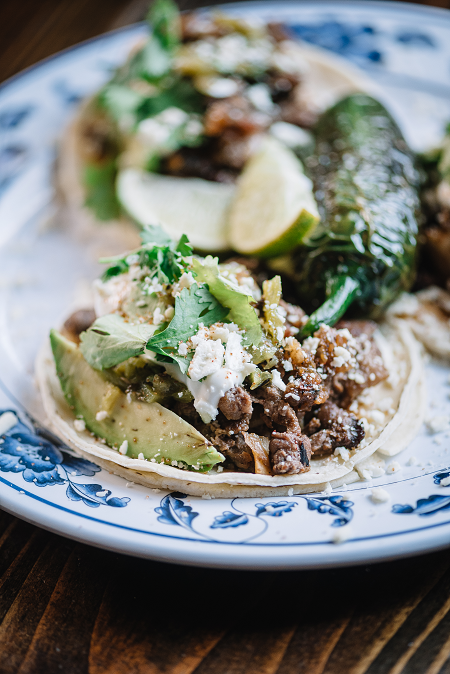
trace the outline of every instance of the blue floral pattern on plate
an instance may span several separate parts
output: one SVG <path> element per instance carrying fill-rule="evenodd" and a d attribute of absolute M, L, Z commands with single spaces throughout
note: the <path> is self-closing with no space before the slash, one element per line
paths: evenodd
<path fill-rule="evenodd" d="M 209 525 L 198 526 L 200 513 L 184 502 L 188 495 L 178 492 L 172 492 L 163 497 L 155 511 L 158 516 L 157 520 L 163 524 L 179 526 L 198 536 L 210 540 L 215 538 L 209 530 L 217 530 L 235 529 L 239 527 L 249 527 L 246 531 L 239 536 L 242 542 L 247 542 L 261 536 L 267 529 L 267 521 L 263 517 L 269 517 L 280 518 L 285 514 L 293 511 L 298 505 L 298 500 L 285 500 L 254 504 L 254 512 L 245 512 L 241 509 L 242 505 L 240 499 L 236 498 L 231 501 L 232 510 L 224 510 L 220 515 L 216 515 Z M 353 516 L 352 506 L 355 504 L 341 495 L 327 496 L 306 496 L 300 495 L 295 497 L 306 501 L 308 510 L 314 510 L 321 514 L 329 514 L 337 517 L 330 526 L 337 527 L 344 526 L 350 522 Z"/>
<path fill-rule="evenodd" d="M 383 59 L 382 53 L 377 47 L 378 30 L 369 25 L 344 23 L 334 20 L 328 20 L 323 22 L 303 24 L 290 24 L 289 28 L 295 36 L 315 45 L 329 50 L 356 61 L 368 61 L 372 63 L 380 63 Z"/>
<path fill-rule="evenodd" d="M 414 507 L 408 504 L 397 504 L 392 507 L 392 512 L 395 514 L 416 514 L 420 516 L 427 516 L 432 515 L 440 511 L 450 509 L 450 495 L 439 495 L 435 494 L 425 498 L 419 499 Z M 440 485 L 443 480 L 450 477 L 450 471 L 443 472 L 440 472 L 434 475 L 434 483 Z"/>
<path fill-rule="evenodd" d="M 23 480 L 29 483 L 33 482 L 37 487 L 45 487 L 55 485 L 67 485 L 66 492 L 67 498 L 73 501 L 80 501 L 90 507 L 96 508 L 102 505 L 114 507 L 125 507 L 130 499 L 126 497 L 119 498 L 111 496 L 111 491 L 103 488 L 100 484 L 85 484 L 73 481 L 71 477 L 84 476 L 91 477 L 101 471 L 100 467 L 87 460 L 73 455 L 57 440 L 53 442 L 45 438 L 50 436 L 49 432 L 36 428 L 32 430 L 21 421 L 0 437 L 0 472 L 22 473 Z M 0 415 L 7 411 L 13 410 L 1 410 Z"/>

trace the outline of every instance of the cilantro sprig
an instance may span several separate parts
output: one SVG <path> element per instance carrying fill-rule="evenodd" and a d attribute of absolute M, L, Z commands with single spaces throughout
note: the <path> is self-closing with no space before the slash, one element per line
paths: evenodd
<path fill-rule="evenodd" d="M 214 323 L 224 321 L 229 312 L 228 308 L 222 306 L 206 287 L 193 284 L 190 289 L 184 288 L 176 298 L 174 316 L 167 328 L 151 337 L 147 343 L 147 348 L 161 356 L 160 360 L 172 360 L 178 363 L 182 372 L 186 373 L 193 355 L 182 356 L 178 352 L 179 342 L 187 342 L 198 330 L 201 323 L 207 328 Z"/>
<path fill-rule="evenodd" d="M 183 234 L 177 243 L 173 242 L 170 238 L 160 227 L 149 225 L 142 230 L 141 237 L 143 244 L 140 248 L 125 255 L 99 259 L 101 263 L 110 265 L 101 277 L 104 282 L 113 277 L 127 272 L 132 264 L 137 264 L 142 268 L 147 268 L 149 278 L 157 277 L 159 282 L 163 284 L 174 284 L 181 276 L 189 264 L 184 259 L 192 254 L 192 249 L 187 236 Z"/>

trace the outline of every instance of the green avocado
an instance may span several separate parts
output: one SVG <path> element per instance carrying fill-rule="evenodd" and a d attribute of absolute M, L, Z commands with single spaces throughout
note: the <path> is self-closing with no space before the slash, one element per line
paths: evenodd
<path fill-rule="evenodd" d="M 158 403 L 147 403 L 134 400 L 128 401 L 127 396 L 115 385 L 103 378 L 102 374 L 90 367 L 76 344 L 63 337 L 59 332 L 51 330 L 50 339 L 58 376 L 66 399 L 75 415 L 85 421 L 86 428 L 99 437 L 105 439 L 107 444 L 114 449 L 119 449 L 129 457 L 138 458 L 140 453 L 146 459 L 168 464 L 175 462 L 182 462 L 201 471 L 207 471 L 214 465 L 225 459 L 196 429 L 173 412 Z M 125 451 L 124 440 L 129 444 Z"/>

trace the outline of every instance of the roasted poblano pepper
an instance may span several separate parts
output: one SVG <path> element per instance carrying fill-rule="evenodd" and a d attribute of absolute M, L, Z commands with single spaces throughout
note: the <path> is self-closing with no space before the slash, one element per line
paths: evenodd
<path fill-rule="evenodd" d="M 309 310 L 315 310 L 321 301 L 325 303 L 311 315 L 301 334 L 305 336 L 313 333 L 320 323 L 334 324 L 351 305 L 361 315 L 377 318 L 401 291 L 409 289 L 413 281 L 418 228 L 417 217 L 419 205 L 419 174 L 415 167 L 413 154 L 407 146 L 397 125 L 382 105 L 368 95 L 356 94 L 343 99 L 321 117 L 316 130 L 316 155 L 308 162 L 322 221 L 295 258 L 301 304 L 310 303 Z"/>

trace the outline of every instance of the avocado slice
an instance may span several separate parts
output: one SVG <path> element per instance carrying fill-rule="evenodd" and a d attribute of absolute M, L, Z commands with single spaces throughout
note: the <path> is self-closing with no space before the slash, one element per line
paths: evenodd
<path fill-rule="evenodd" d="M 195 428 L 173 412 L 158 403 L 149 403 L 134 401 L 128 402 L 127 397 L 120 389 L 106 379 L 97 371 L 90 367 L 76 344 L 68 340 L 55 330 L 49 334 L 57 372 L 65 398 L 76 416 L 84 419 L 87 428 L 97 436 L 104 439 L 109 446 L 115 449 L 119 449 L 129 457 L 137 459 L 140 453 L 147 459 L 162 463 L 182 462 L 201 471 L 207 471 L 214 465 L 225 459 Z M 123 444 L 125 440 L 128 444 L 126 452 Z"/>

